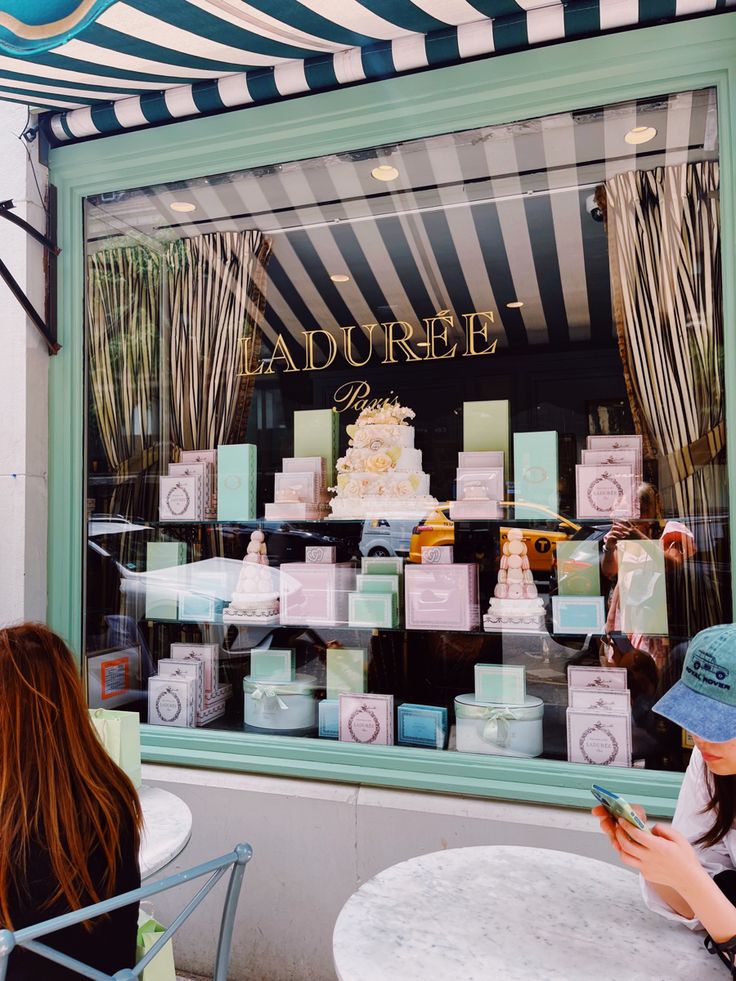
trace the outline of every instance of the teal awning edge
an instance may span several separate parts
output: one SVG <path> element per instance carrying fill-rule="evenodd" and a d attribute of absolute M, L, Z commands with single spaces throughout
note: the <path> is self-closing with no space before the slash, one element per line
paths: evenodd
<path fill-rule="evenodd" d="M 684 8 L 686 12 L 662 16 L 663 6 L 660 2 L 634 4 L 637 13 L 623 14 L 613 26 L 605 30 L 600 28 L 600 7 L 607 0 L 567 0 L 558 18 L 549 18 L 547 6 L 423 34 L 414 34 L 280 64 L 111 101 L 97 103 L 59 113 L 47 112 L 40 119 L 48 144 L 52 146 L 218 113 L 424 70 L 456 64 L 465 60 L 501 55 L 542 45 L 672 22 L 683 17 L 710 16 L 729 12 L 734 0 L 716 0 L 706 9 Z M 675 11 L 675 4 L 664 3 L 665 8 Z"/>

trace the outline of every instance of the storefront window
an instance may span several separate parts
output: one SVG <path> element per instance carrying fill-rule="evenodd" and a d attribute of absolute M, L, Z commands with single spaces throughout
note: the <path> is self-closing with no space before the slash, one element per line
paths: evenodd
<path fill-rule="evenodd" d="M 681 770 L 687 762 L 687 735 L 651 712 L 652 703 L 678 678 L 687 641 L 703 627 L 731 619 L 719 234 L 719 176 L 715 92 L 708 89 L 93 197 L 86 200 L 87 498 L 85 673 L 91 706 L 136 709 L 150 723 L 504 756 Z"/>

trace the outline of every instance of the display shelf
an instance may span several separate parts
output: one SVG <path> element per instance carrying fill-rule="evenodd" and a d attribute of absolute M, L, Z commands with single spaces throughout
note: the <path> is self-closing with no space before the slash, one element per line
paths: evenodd
<path fill-rule="evenodd" d="M 461 635 L 472 637 L 497 637 L 504 641 L 514 637 L 535 637 L 555 639 L 555 635 L 539 630 L 488 631 L 482 630 L 463 630 L 441 627 L 411 628 L 401 625 L 394 627 L 383 627 L 357 626 L 346 624 L 327 625 L 323 624 L 243 623 L 226 622 L 220 619 L 203 621 L 157 618 L 144 618 L 144 622 L 154 626 L 158 624 L 199 627 L 227 627 L 265 629 L 269 630 L 278 629 L 321 631 L 330 631 L 334 630 L 373 633 L 446 634 Z"/>

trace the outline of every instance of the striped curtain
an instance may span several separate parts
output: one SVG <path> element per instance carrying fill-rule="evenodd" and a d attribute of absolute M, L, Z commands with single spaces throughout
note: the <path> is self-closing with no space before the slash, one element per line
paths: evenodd
<path fill-rule="evenodd" d="M 143 247 L 137 246 L 100 251 L 88 257 L 88 277 L 86 298 L 90 393 L 97 427 L 109 470 L 118 480 L 113 496 L 111 511 L 131 516 L 148 513 L 141 495 L 145 495 L 145 479 L 139 479 L 155 462 L 158 425 L 154 404 L 158 390 L 158 359 L 161 261 L 159 255 Z"/>
<path fill-rule="evenodd" d="M 254 378 L 240 378 L 240 340 L 253 333 L 253 357 L 257 359 L 261 333 L 259 327 L 265 306 L 265 266 L 270 254 L 270 243 L 257 231 L 217 233 L 179 240 L 170 244 L 165 252 L 170 312 L 171 441 L 181 449 L 209 449 L 221 443 L 240 441 L 244 437 Z"/>
<path fill-rule="evenodd" d="M 721 275 L 719 236 L 719 163 L 708 161 L 619 174 L 606 183 L 608 236 L 614 313 L 633 415 L 659 464 L 660 491 L 667 512 L 688 522 L 696 536 L 697 554 L 684 570 L 683 581 L 688 633 L 720 621 L 730 612 L 722 597 L 727 596 L 728 580 L 723 524 L 716 516 L 723 515 L 728 504 L 725 468 L 725 441 Z"/>

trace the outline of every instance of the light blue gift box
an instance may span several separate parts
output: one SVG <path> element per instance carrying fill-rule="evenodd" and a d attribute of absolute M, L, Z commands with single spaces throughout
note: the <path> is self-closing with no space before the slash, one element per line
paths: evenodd
<path fill-rule="evenodd" d="M 601 634 L 605 631 L 605 601 L 603 597 L 552 596 L 552 605 L 553 632 L 574 635 Z"/>
<path fill-rule="evenodd" d="M 545 507 L 556 513 L 558 509 L 558 435 L 555 431 L 514 433 L 514 490 L 515 500 Z M 538 509 L 516 504 L 514 512 L 516 518 L 539 518 L 543 516 Z"/>
<path fill-rule="evenodd" d="M 179 604 L 179 619 L 182 621 L 202 623 L 209 622 L 220 622 L 225 604 L 224 600 L 217 599 L 209 595 L 192 592 L 180 593 Z"/>
<path fill-rule="evenodd" d="M 339 699 L 324 699 L 319 702 L 318 709 L 318 737 L 338 740 L 339 736 Z"/>
<path fill-rule="evenodd" d="M 397 714 L 398 744 L 413 745 L 436 749 L 443 749 L 446 743 L 448 728 L 448 710 L 444 707 L 423 705 L 408 703 L 403 703 L 398 707 Z"/>
<path fill-rule="evenodd" d="M 217 521 L 235 521 L 252 520 L 256 518 L 257 474 L 257 447 L 253 444 L 225 444 L 217 447 Z"/>

